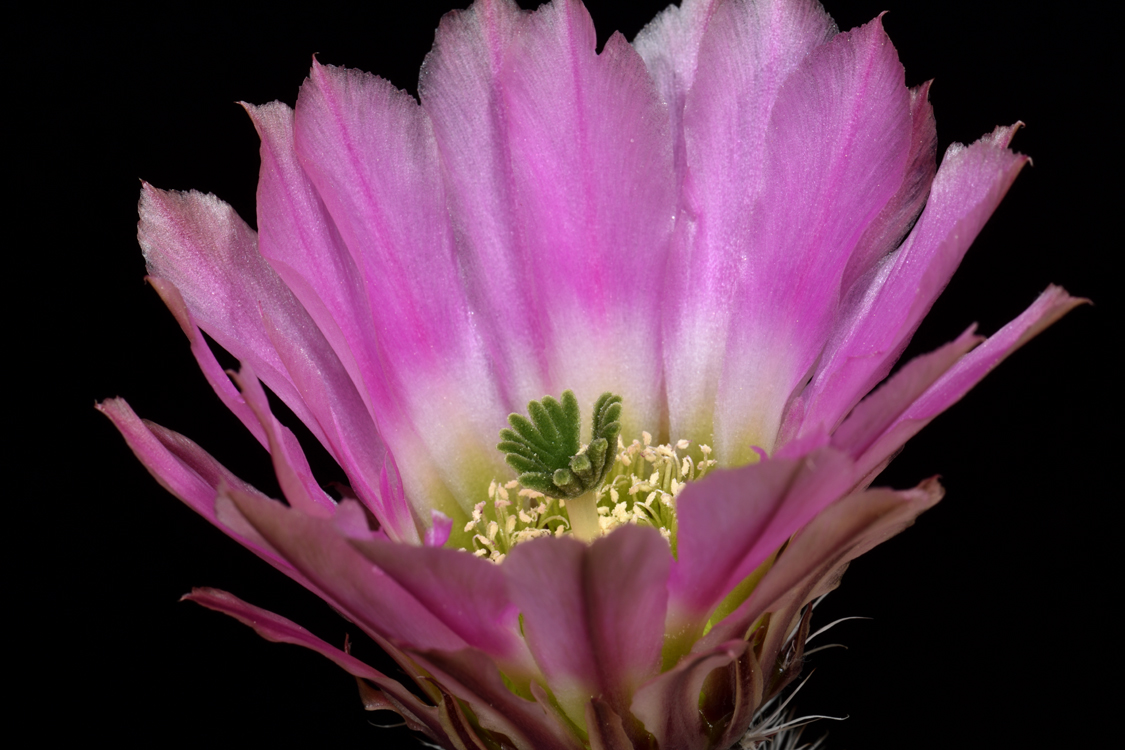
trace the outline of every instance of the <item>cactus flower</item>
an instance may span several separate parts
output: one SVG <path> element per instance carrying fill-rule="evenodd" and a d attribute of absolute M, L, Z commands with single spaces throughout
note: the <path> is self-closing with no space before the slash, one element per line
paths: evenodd
<path fill-rule="evenodd" d="M 367 708 L 391 710 L 440 747 L 537 750 L 726 748 L 766 737 L 761 709 L 800 672 L 812 601 L 835 586 L 846 563 L 907 526 L 942 496 L 935 479 L 906 490 L 872 489 L 870 483 L 906 441 L 1020 345 L 1080 302 L 1054 286 L 987 339 L 969 329 L 938 350 L 891 369 L 1027 158 L 1008 149 L 1017 125 L 948 149 L 939 163 L 927 83 L 912 89 L 879 19 L 842 33 L 816 0 L 688 0 L 659 14 L 631 44 L 617 33 L 598 55 L 593 23 L 579 0 L 559 0 L 527 13 L 508 0 L 479 0 L 443 18 L 420 78 L 420 101 L 371 74 L 314 63 L 294 105 L 245 106 L 262 139 L 256 233 L 216 196 L 142 188 L 139 235 L 151 283 L 169 307 L 214 391 L 269 453 L 284 499 L 270 499 L 232 474 L 187 437 L 139 419 L 121 398 L 99 404 L 158 482 L 230 536 L 329 603 L 398 661 L 410 688 L 290 621 L 219 590 L 196 589 L 187 598 L 242 620 L 266 638 L 313 648 L 358 678 Z M 270 412 L 266 387 L 288 406 L 345 471 L 349 485 L 330 495 L 313 476 L 299 440 Z M 225 374 L 203 333 L 242 362 L 238 373 Z"/>

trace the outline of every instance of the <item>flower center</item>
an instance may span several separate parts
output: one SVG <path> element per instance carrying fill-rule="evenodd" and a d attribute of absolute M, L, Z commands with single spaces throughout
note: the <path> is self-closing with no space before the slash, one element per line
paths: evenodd
<path fill-rule="evenodd" d="M 471 552 L 499 563 L 517 543 L 542 536 L 572 534 L 587 542 L 628 522 L 656 527 L 676 552 L 676 497 L 687 482 L 701 478 L 717 464 L 708 445 L 699 445 L 696 458 L 689 454 L 689 440 L 653 446 L 650 432 L 626 444 L 620 435 L 621 397 L 605 392 L 594 405 L 591 443 L 582 446 L 579 440 L 580 425 L 579 408 L 574 394 L 568 389 L 558 401 L 549 396 L 528 405 L 529 418 L 513 413 L 509 418 L 510 429 L 502 429 L 499 449 L 506 453 L 506 462 L 520 473 L 519 478 L 502 483 L 491 481 L 486 500 L 477 503 L 465 531 L 472 534 Z"/>

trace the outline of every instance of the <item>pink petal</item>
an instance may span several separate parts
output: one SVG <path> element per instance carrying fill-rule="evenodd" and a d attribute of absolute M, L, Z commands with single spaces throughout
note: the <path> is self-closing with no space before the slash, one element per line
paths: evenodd
<path fill-rule="evenodd" d="M 678 530 L 677 558 L 669 579 L 669 632 L 697 634 L 714 608 L 742 581 L 778 549 L 785 540 L 853 486 L 856 478 L 852 462 L 842 453 L 831 448 L 823 448 L 800 459 L 776 458 L 738 469 L 717 471 L 700 481 L 688 484 L 677 498 Z"/>
<path fill-rule="evenodd" d="M 620 715 L 625 715 L 634 690 L 659 670 L 667 597 L 666 584 L 671 558 L 667 544 L 654 529 L 628 525 L 588 545 L 568 537 L 534 540 L 515 547 L 501 566 L 508 581 L 510 595 L 522 614 L 525 639 L 561 707 L 574 722 L 584 722 L 586 702 L 593 696 L 600 696 Z"/>
<path fill-rule="evenodd" d="M 296 149 L 301 165 L 324 203 L 362 276 L 386 387 L 370 392 L 380 429 L 392 449 L 408 496 L 423 517 L 434 506 L 455 519 L 467 519 L 475 495 L 506 467 L 494 443 L 506 416 L 465 296 L 461 271 L 455 256 L 437 150 L 430 122 L 415 100 L 379 78 L 364 73 L 320 65 L 316 62 L 298 98 L 294 122 Z"/>
<path fill-rule="evenodd" d="M 709 673 L 736 661 L 748 645 L 746 641 L 738 638 L 718 646 L 703 654 L 694 654 L 682 660 L 677 666 L 653 679 L 638 691 L 632 703 L 632 712 L 656 738 L 659 747 L 680 750 L 703 750 L 709 747 L 707 735 L 698 706 L 700 692 Z"/>
<path fill-rule="evenodd" d="M 149 276 L 147 280 L 159 294 L 189 340 L 191 350 L 206 379 L 220 399 L 268 451 L 269 443 L 265 432 L 257 417 L 249 407 L 220 364 L 197 326 L 178 289 L 170 282 L 165 279 Z"/>
<path fill-rule="evenodd" d="M 653 73 L 666 97 L 673 88 L 673 122 L 682 127 L 684 165 L 676 164 L 682 173 L 686 168 L 665 298 L 664 319 L 665 361 L 671 434 L 706 444 L 714 441 L 715 401 L 733 314 L 731 309 L 738 284 L 740 258 L 746 258 L 747 221 L 760 193 L 769 117 L 783 81 L 808 53 L 836 33 L 834 24 L 817 3 L 780 1 L 765 3 L 728 2 L 714 7 L 702 2 L 686 6 L 679 12 L 669 9 L 648 32 L 657 36 L 637 43 L 651 69 L 671 69 L 672 82 L 666 73 Z M 673 41 L 667 62 L 654 48 L 663 37 Z M 723 455 L 724 462 L 733 463 L 733 457 Z"/>
<path fill-rule="evenodd" d="M 434 708 L 424 704 L 402 685 L 347 653 L 332 646 L 295 623 L 271 612 L 249 604 L 224 591 L 208 588 L 196 588 L 182 598 L 231 616 L 252 628 L 265 639 L 274 642 L 294 644 L 313 650 L 329 659 L 352 675 L 376 683 L 392 700 L 386 707 L 401 714 L 413 730 L 425 732 L 435 738 L 443 733 Z"/>
<path fill-rule="evenodd" d="M 863 27 L 840 35 L 811 54 L 782 86 L 772 113 L 761 192 L 747 228 L 752 239 L 749 263 L 739 271 L 742 277 L 734 302 L 740 324 L 731 327 L 716 402 L 715 454 L 736 465 L 748 461 L 750 444 L 772 450 L 788 399 L 816 362 L 836 316 L 843 273 L 861 234 L 899 188 L 909 155 L 912 124 L 903 68 L 878 19 Z"/>
<path fill-rule="evenodd" d="M 734 747 L 738 740 L 746 733 L 757 711 L 761 706 L 765 687 L 765 677 L 761 666 L 752 648 L 748 648 L 737 660 L 726 669 L 731 692 L 731 707 L 728 714 L 721 715 L 727 724 L 722 736 L 717 743 L 717 747 Z"/>
<path fill-rule="evenodd" d="M 902 445 L 940 413 L 958 401 L 987 374 L 1013 352 L 1075 307 L 1089 301 L 1084 299 L 1071 297 L 1060 287 L 1050 285 L 1029 308 L 971 352 L 964 356 L 937 380 L 891 423 L 882 432 L 859 459 L 860 470 L 869 473 L 893 456 Z"/>
<path fill-rule="evenodd" d="M 439 709 L 443 727 L 451 738 L 449 746 L 459 749 L 466 748 L 470 750 L 490 750 L 481 739 L 473 725 L 465 714 L 465 709 L 459 701 L 447 692 L 442 692 L 442 698 Z"/>
<path fill-rule="evenodd" d="M 382 451 L 382 438 L 371 427 L 399 410 L 387 391 L 373 331 L 374 327 L 361 273 L 343 242 L 328 211 L 297 160 L 293 129 L 293 111 L 283 104 L 275 103 L 259 107 L 245 105 L 262 139 L 261 151 L 262 165 L 258 189 L 259 250 L 304 305 L 337 357 L 320 357 L 326 370 L 335 374 L 323 399 L 317 394 L 309 397 L 321 402 L 321 413 L 332 413 L 344 436 L 354 438 L 332 452 L 351 455 L 349 445 L 361 447 L 344 468 L 356 479 L 355 488 L 395 539 L 416 540 L 414 521 L 402 495 L 375 490 L 380 486 L 376 473 L 390 460 Z M 299 367 L 304 355 L 299 352 L 289 361 Z M 317 391 L 315 373 L 306 390 Z M 367 409 L 368 417 L 364 417 L 357 397 Z M 374 410 L 373 401 L 379 404 L 382 415 Z M 335 359 L 348 375 L 344 379 Z"/>
<path fill-rule="evenodd" d="M 932 82 L 927 82 L 910 90 L 910 106 L 912 123 L 911 144 L 903 179 L 897 191 L 865 230 L 849 260 L 841 284 L 841 291 L 846 297 L 857 283 L 865 289 L 864 278 L 871 272 L 879 260 L 899 246 L 925 206 L 936 171 L 937 135 L 933 109 L 928 99 L 928 93 Z"/>
<path fill-rule="evenodd" d="M 683 126 L 683 112 L 688 94 L 694 82 L 700 48 L 707 28 L 716 9 L 722 5 L 718 0 L 685 0 L 679 5 L 671 4 L 641 30 L 632 44 L 643 60 L 662 98 L 669 108 L 670 130 L 674 145 L 674 161 L 678 183 L 682 180 L 686 167 L 686 156 Z M 741 11 L 753 7 L 746 3 L 738 3 Z M 757 38 L 751 35 L 742 39 L 753 44 Z M 728 12 L 723 15 L 723 23 L 729 23 Z"/>
<path fill-rule="evenodd" d="M 193 333 L 196 320 L 223 347 L 251 366 L 308 427 L 346 471 L 353 486 L 395 538 L 417 542 L 419 537 L 408 509 L 383 502 L 377 492 L 378 472 L 386 459 L 385 448 L 353 383 L 329 344 L 299 302 L 258 253 L 254 234 L 224 202 L 196 193 L 170 193 L 144 185 L 140 207 L 139 236 L 154 283 L 192 341 L 193 350 L 213 388 L 246 424 L 247 408 L 220 379 L 213 354 L 205 353 L 206 344 Z M 290 456 L 296 460 L 300 449 L 292 442 Z M 261 440 L 266 436 L 260 429 L 250 428 Z"/>
<path fill-rule="evenodd" d="M 673 266 L 692 267 L 697 278 L 682 273 L 675 284 L 684 286 L 686 316 L 678 314 L 667 326 L 672 348 L 667 359 L 673 434 L 707 440 L 712 429 L 718 457 L 736 465 L 753 459 L 752 444 L 772 450 L 785 403 L 815 361 L 835 314 L 843 271 L 862 233 L 899 187 L 909 154 L 912 124 L 902 68 L 878 21 L 840 36 L 803 56 L 833 31 L 821 14 L 800 14 L 801 4 L 781 4 L 778 9 L 802 19 L 777 24 L 783 34 L 763 35 L 761 87 L 752 101 L 704 94 L 707 44 L 721 29 L 718 10 L 705 37 L 695 84 L 685 110 L 688 163 L 687 201 L 698 203 L 695 219 L 677 236 L 691 252 Z M 730 59 L 723 47 L 716 49 L 716 58 Z M 699 384 L 717 382 L 712 394 Z"/>
<path fill-rule="evenodd" d="M 378 392 L 383 385 L 373 334 L 374 329 L 361 273 L 343 242 L 322 200 L 300 166 L 295 149 L 292 110 L 283 103 L 275 102 L 261 106 L 244 105 L 261 138 L 261 168 L 257 193 L 257 207 L 260 253 L 307 310 L 339 358 L 370 409 L 369 391 Z"/>
<path fill-rule="evenodd" d="M 445 545 L 449 538 L 452 530 L 452 519 L 436 510 L 431 511 L 431 526 L 426 530 L 424 538 L 424 545 L 431 547 L 441 547 Z"/>
<path fill-rule="evenodd" d="M 499 566 L 461 550 L 409 546 L 374 540 L 352 539 L 351 544 L 365 557 L 376 565 L 468 644 L 479 649 L 500 662 L 500 666 L 509 677 L 525 679 L 537 671 L 520 634 L 519 613 L 509 597 L 504 575 Z"/>
<path fill-rule="evenodd" d="M 517 32 L 526 27 L 526 14 L 510 0 L 481 0 L 465 10 L 445 14 L 436 33 L 434 45 L 423 66 L 418 84 L 422 105 L 431 120 L 441 159 L 458 260 L 462 263 L 476 322 L 497 372 L 496 376 L 507 411 L 522 411 L 529 401 L 552 392 L 546 342 L 549 334 L 535 292 L 535 260 L 517 238 L 519 197 L 513 182 L 508 127 L 499 77 L 508 48 Z"/>
<path fill-rule="evenodd" d="M 970 146 L 951 145 L 933 182 L 927 206 L 904 244 L 881 264 L 867 290 L 846 310 L 827 347 L 818 371 L 800 399 L 799 413 L 790 418 L 801 426 L 787 431 L 794 434 L 834 429 L 851 408 L 886 376 L 938 295 L 945 287 L 968 248 L 1028 159 L 1006 149 L 1016 127 L 1000 128 Z"/>
<path fill-rule="evenodd" d="M 291 506 L 307 514 L 322 517 L 331 517 L 335 508 L 335 502 L 322 490 L 312 475 L 305 456 L 292 432 L 277 421 L 271 413 L 265 393 L 249 365 L 245 365 L 240 373 L 234 376 L 249 409 L 255 414 L 266 434 L 275 472 L 282 490 Z"/>
<path fill-rule="evenodd" d="M 516 197 L 513 270 L 498 273 L 497 284 L 511 274 L 529 281 L 534 318 L 543 336 L 540 345 L 548 357 L 550 393 L 573 389 L 585 414 L 602 392 L 611 391 L 624 397 L 623 430 L 627 435 L 658 428 L 661 419 L 659 325 L 666 256 L 675 213 L 675 189 L 667 112 L 639 56 L 619 34 L 611 37 L 597 56 L 594 26 L 578 0 L 558 0 L 526 18 L 508 50 L 498 79 L 510 162 L 510 194 Z"/>
<path fill-rule="evenodd" d="M 237 510 L 289 563 L 303 574 L 329 603 L 374 637 L 422 648 L 461 649 L 466 643 L 393 580 L 358 553 L 330 520 L 311 517 L 271 500 L 228 489 L 219 496 L 230 500 Z"/>
<path fill-rule="evenodd" d="M 328 443 L 318 423 L 304 403 L 273 346 L 262 320 L 262 310 L 294 327 L 316 328 L 298 301 L 258 253 L 255 234 L 228 205 L 211 195 L 162 191 L 144 183 L 139 206 L 138 237 L 151 277 L 164 280 L 177 289 L 193 320 L 222 347 L 241 361 L 249 362 L 255 371 L 327 448 Z"/>
<path fill-rule="evenodd" d="M 326 446 L 347 474 L 351 486 L 360 498 L 376 516 L 387 533 L 395 540 L 416 544 L 421 541 L 415 519 L 404 497 L 383 491 L 381 470 L 393 461 L 355 386 L 338 358 L 320 335 L 304 328 L 286 325 L 289 321 L 277 319 L 263 311 L 263 322 L 278 355 L 292 377 L 293 383 L 327 437 Z"/>

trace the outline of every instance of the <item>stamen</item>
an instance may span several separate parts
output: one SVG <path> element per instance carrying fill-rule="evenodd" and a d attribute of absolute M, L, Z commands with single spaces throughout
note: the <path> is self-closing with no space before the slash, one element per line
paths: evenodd
<path fill-rule="evenodd" d="M 658 446 L 648 431 L 626 445 L 620 435 L 621 398 L 605 392 L 594 407 L 591 443 L 579 444 L 578 403 L 573 393 L 566 390 L 558 401 L 550 397 L 529 404 L 529 418 L 511 414 L 499 448 L 506 452 L 506 461 L 520 473 L 518 480 L 492 481 L 487 488 L 487 500 L 476 504 L 465 530 L 472 534 L 471 552 L 499 564 L 515 545 L 541 536 L 571 534 L 586 542 L 628 523 L 648 525 L 657 529 L 676 553 L 676 498 L 687 483 L 703 477 L 717 464 L 708 445 L 693 445 L 684 438 Z"/>

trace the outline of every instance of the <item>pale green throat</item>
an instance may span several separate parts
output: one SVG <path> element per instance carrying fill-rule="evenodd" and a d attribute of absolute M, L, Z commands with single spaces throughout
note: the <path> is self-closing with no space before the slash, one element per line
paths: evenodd
<path fill-rule="evenodd" d="M 675 498 L 687 482 L 700 478 L 716 465 L 708 446 L 700 445 L 692 452 L 688 440 L 653 446 L 650 432 L 626 445 L 621 436 L 622 397 L 606 392 L 594 404 L 589 444 L 580 443 L 581 421 L 578 400 L 569 389 L 557 400 L 549 396 L 528 404 L 528 416 L 512 413 L 508 419 L 510 429 L 501 429 L 498 449 L 505 453 L 507 463 L 520 474 L 516 480 L 490 483 L 486 500 L 477 503 L 465 531 L 471 534 L 471 552 L 499 563 L 515 544 L 542 536 L 570 534 L 586 542 L 629 522 L 656 527 L 675 550 L 676 526 Z"/>

